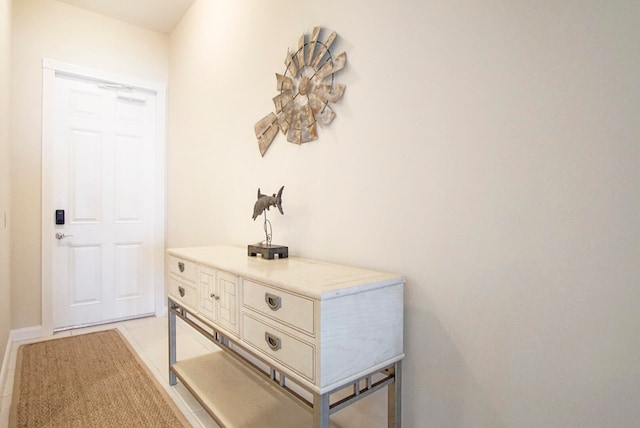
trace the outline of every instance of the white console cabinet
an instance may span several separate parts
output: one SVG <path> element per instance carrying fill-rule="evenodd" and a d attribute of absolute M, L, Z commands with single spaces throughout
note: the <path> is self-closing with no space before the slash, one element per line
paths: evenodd
<path fill-rule="evenodd" d="M 381 388 L 388 389 L 388 427 L 400 427 L 401 361 L 403 357 L 403 276 L 294 257 L 271 260 L 248 256 L 247 250 L 234 247 L 216 246 L 168 249 L 169 361 L 170 384 L 175 384 L 178 377 L 222 427 L 306 427 L 325 428 L 331 426 L 330 415 Z M 176 321 L 178 317 L 219 345 L 222 351 L 187 360 L 176 361 Z"/>

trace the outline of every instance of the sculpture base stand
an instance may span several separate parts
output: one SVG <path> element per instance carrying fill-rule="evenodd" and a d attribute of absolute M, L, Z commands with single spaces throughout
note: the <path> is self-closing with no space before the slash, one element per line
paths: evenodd
<path fill-rule="evenodd" d="M 259 243 L 260 244 L 248 245 L 248 256 L 257 256 L 257 254 L 261 254 L 262 258 L 271 260 L 275 258 L 276 254 L 280 258 L 288 258 L 288 247 L 274 244 L 269 245 L 265 244 Z"/>

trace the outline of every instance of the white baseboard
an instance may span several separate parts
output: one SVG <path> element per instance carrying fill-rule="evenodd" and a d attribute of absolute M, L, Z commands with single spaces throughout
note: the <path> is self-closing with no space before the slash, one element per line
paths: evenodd
<path fill-rule="evenodd" d="M 20 329 L 11 330 L 8 338 L 0 372 L 0 391 L 4 391 L 7 374 L 10 369 L 9 365 L 14 345 L 14 342 L 39 338 L 43 336 L 43 331 L 42 326 L 34 326 Z"/>
<path fill-rule="evenodd" d="M 43 337 L 43 330 L 42 326 L 34 326 L 12 330 L 10 336 L 10 341 L 15 342 L 26 340 L 34 339 L 38 338 Z"/>
<path fill-rule="evenodd" d="M 7 374 L 9 370 L 9 363 L 12 350 L 13 341 L 12 340 L 11 335 L 9 335 L 6 345 L 6 347 L 2 364 L 0 371 L 0 391 L 4 391 Z"/>

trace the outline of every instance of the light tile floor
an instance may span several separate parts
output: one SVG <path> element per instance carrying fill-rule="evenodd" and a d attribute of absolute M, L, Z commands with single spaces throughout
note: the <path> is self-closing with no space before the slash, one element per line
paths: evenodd
<path fill-rule="evenodd" d="M 219 427 L 216 423 L 181 383 L 171 388 L 168 382 L 168 322 L 166 316 L 161 318 L 151 317 L 56 333 L 54 337 L 70 336 L 107 329 L 118 328 L 136 351 L 191 424 L 195 427 Z M 331 416 L 332 426 L 355 428 L 371 428 L 386 427 L 387 411 L 386 392 L 380 391 Z M 177 323 L 177 360 L 195 357 L 210 352 L 222 352 L 212 343 L 178 318 Z M 6 379 L 1 391 L 0 404 L 0 428 L 8 426 L 9 411 L 11 399 L 18 345 L 49 339 L 48 338 L 34 340 L 15 342 L 11 348 Z"/>
<path fill-rule="evenodd" d="M 219 427 L 210 416 L 181 384 L 171 388 L 168 383 L 168 370 L 167 317 L 148 317 L 134 320 L 55 333 L 54 337 L 77 335 L 94 331 L 118 328 L 127 339 L 167 392 L 194 427 Z M 181 359 L 194 357 L 217 350 L 216 346 L 178 319 L 177 326 L 177 358 Z M 17 352 L 19 345 L 47 339 L 42 339 L 19 342 L 15 342 L 12 347 L 8 365 L 8 370 L 5 383 L 2 387 L 2 391 L 0 407 L 0 427 L 8 426 L 9 411 L 11 400 Z"/>

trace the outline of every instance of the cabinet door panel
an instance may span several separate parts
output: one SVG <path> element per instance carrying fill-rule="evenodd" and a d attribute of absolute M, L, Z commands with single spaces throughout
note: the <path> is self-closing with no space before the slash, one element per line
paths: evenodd
<path fill-rule="evenodd" d="M 202 267 L 199 267 L 199 285 L 200 289 L 199 310 L 200 313 L 214 322 L 216 318 L 216 272 L 215 270 Z"/>
<path fill-rule="evenodd" d="M 218 272 L 216 301 L 217 305 L 217 311 L 218 321 L 220 325 L 235 333 L 239 333 L 238 312 L 238 286 L 239 280 L 237 276 L 224 272 Z"/>

